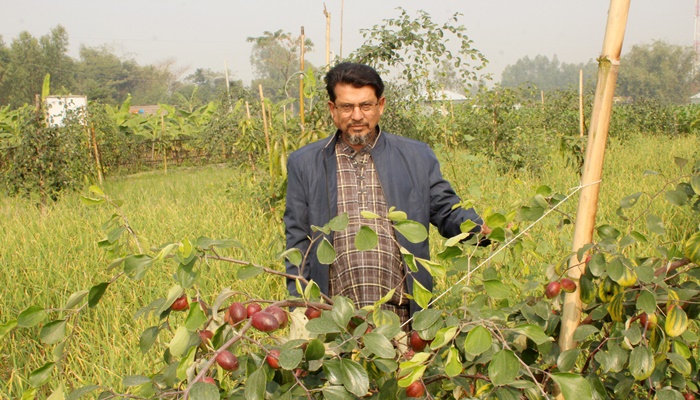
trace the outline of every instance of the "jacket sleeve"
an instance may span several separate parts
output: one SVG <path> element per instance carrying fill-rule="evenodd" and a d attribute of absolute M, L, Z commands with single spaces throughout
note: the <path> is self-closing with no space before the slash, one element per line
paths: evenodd
<path fill-rule="evenodd" d="M 298 158 L 291 155 L 287 163 L 288 175 L 286 203 L 284 216 L 286 245 L 287 250 L 295 248 L 299 250 L 303 258 L 309 246 L 311 233 L 310 230 L 308 206 L 308 201 L 302 175 L 303 164 Z M 291 263 L 287 260 L 285 260 L 287 274 L 299 276 L 299 268 Z M 291 295 L 298 296 L 295 280 L 291 278 L 287 278 L 287 287 Z M 307 262 L 306 267 L 302 268 L 303 277 L 308 280 L 310 276 L 310 269 Z"/>
<path fill-rule="evenodd" d="M 477 214 L 473 208 L 467 209 L 452 206 L 461 202 L 461 200 L 454 191 L 451 185 L 442 176 L 439 162 L 433 151 L 428 146 L 429 166 L 430 196 L 430 221 L 438 230 L 443 237 L 448 238 L 455 236 L 461 233 L 460 225 L 467 220 L 471 220 L 478 225 L 470 232 L 477 233 L 480 231 L 483 221 Z"/>

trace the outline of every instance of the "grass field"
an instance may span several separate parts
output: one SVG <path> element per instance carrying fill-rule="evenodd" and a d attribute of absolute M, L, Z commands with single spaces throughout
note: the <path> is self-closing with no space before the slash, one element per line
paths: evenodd
<path fill-rule="evenodd" d="M 134 228 L 154 245 L 206 236 L 212 238 L 232 238 L 240 241 L 244 250 L 232 250 L 228 255 L 281 269 L 283 264 L 275 257 L 284 247 L 281 210 L 270 211 L 260 194 L 260 179 L 246 169 L 218 165 L 198 168 L 170 170 L 167 175 L 160 171 L 108 179 L 103 189 L 110 197 L 124 200 L 122 210 Z M 106 235 L 101 226 L 114 212 L 107 206 L 88 207 L 82 204 L 78 194 L 69 194 L 46 208 L 38 208 L 33 201 L 14 198 L 0 198 L 0 261 L 3 271 L 0 275 L 0 325 L 14 318 L 29 305 L 59 309 L 71 293 L 110 279 L 116 273 L 105 268 L 110 263 L 96 243 Z M 68 392 L 83 385 L 96 384 L 120 389 L 122 376 L 156 371 L 163 354 L 153 351 L 144 356 L 139 352 L 138 337 L 144 329 L 159 322 L 151 316 L 134 321 L 133 314 L 156 297 L 164 297 L 171 286 L 174 266 L 161 262 L 141 281 L 120 279 L 111 287 L 99 305 L 82 316 L 79 329 L 67 347 L 68 356 L 54 373 L 53 385 L 64 381 Z M 660 175 L 645 175 L 644 171 L 651 170 L 667 177 L 678 175 L 674 157 L 685 157 L 694 162 L 699 156 L 700 142 L 696 136 L 674 138 L 644 137 L 640 135 L 621 143 L 612 140 L 608 147 L 599 205 L 598 222 L 619 223 L 615 212 L 623 196 L 640 191 L 654 193 L 663 187 L 664 181 Z M 462 152 L 442 155 L 443 173 L 463 197 L 474 199 L 478 211 L 512 211 L 544 184 L 567 195 L 578 185 L 578 172 L 565 165 L 557 155 L 552 155 L 545 169 L 538 174 L 515 172 L 503 175 L 488 160 Z M 0 341 L 0 398 L 19 398 L 29 386 L 27 379 L 31 371 L 51 360 L 51 347 L 38 342 L 38 328 L 14 330 Z M 222 288 L 228 287 L 260 298 L 279 299 L 285 295 L 284 283 L 280 278 L 259 276 L 255 280 L 237 281 L 234 277 L 236 267 L 226 263 L 211 263 L 202 267 L 199 288 L 203 297 L 211 303 Z M 556 213 L 539 223 L 530 233 L 532 252 L 528 255 L 532 269 L 517 278 L 542 275 L 547 265 L 557 262 L 571 250 L 572 226 L 559 227 L 562 214 Z M 667 226 L 667 239 L 683 237 L 683 232 L 699 222 L 669 206 L 662 199 L 654 203 L 655 211 L 666 220 L 678 222 Z M 579 196 L 574 195 L 560 210 L 574 217 Z M 432 249 L 437 252 L 441 243 L 433 231 Z M 44 391 L 38 397 L 45 397 L 51 391 Z"/>

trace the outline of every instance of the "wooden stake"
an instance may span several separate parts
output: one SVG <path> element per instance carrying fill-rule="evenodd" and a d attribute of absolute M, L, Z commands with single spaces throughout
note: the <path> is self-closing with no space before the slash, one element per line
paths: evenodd
<path fill-rule="evenodd" d="M 304 59 L 305 55 L 304 48 L 305 36 L 304 32 L 304 28 L 302 25 L 301 29 L 300 60 L 300 76 L 299 85 L 300 91 L 299 95 L 300 101 L 300 109 L 299 113 L 300 117 L 300 122 L 303 127 L 304 123 L 304 63 Z"/>
<path fill-rule="evenodd" d="M 343 26 L 344 6 L 344 0 L 341 0 L 341 6 L 340 27 L 340 38 L 339 42 L 340 42 L 339 54 L 341 61 L 343 57 Z"/>
<path fill-rule="evenodd" d="M 584 105 L 583 82 L 583 71 L 584 70 L 580 69 L 579 74 L 579 108 L 580 130 L 580 137 L 583 137 L 585 133 L 584 109 Z"/>
<path fill-rule="evenodd" d="M 103 176 L 100 156 L 99 149 L 98 149 L 94 125 L 91 129 L 91 136 L 96 164 L 96 167 L 98 175 L 98 182 L 101 186 L 103 182 Z"/>
<path fill-rule="evenodd" d="M 261 110 L 263 119 L 264 135 L 265 135 L 266 147 L 268 154 L 270 154 L 271 149 L 270 144 L 269 133 L 268 129 L 267 118 L 265 108 L 263 91 L 262 86 L 263 85 L 259 84 L 259 94 L 261 101 Z"/>
<path fill-rule="evenodd" d="M 575 253 L 585 245 L 591 243 L 595 222 L 605 148 L 609 126 L 613 99 L 619 67 L 620 54 L 631 0 L 611 0 L 602 54 L 599 59 L 598 78 L 581 181 L 582 186 L 576 219 L 572 249 Z M 565 294 L 562 316 L 559 344 L 562 351 L 573 349 L 576 345 L 572 335 L 579 324 L 582 308 L 578 286 L 576 291 Z M 574 255 L 569 262 L 568 276 L 577 281 L 585 271 L 584 258 L 580 260 Z"/>
<path fill-rule="evenodd" d="M 331 18 L 331 14 L 327 10 L 324 2 L 324 14 L 326 18 L 326 48 L 325 52 L 326 68 L 327 72 L 330 68 L 330 38 Z"/>

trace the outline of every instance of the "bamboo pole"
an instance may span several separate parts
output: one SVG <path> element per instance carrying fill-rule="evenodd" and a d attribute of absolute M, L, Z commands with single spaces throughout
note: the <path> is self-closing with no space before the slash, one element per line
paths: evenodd
<path fill-rule="evenodd" d="M 103 175 L 102 170 L 101 159 L 97 143 L 94 125 L 91 128 L 91 138 L 96 164 L 96 168 L 98 175 L 98 182 L 101 186 L 103 183 Z"/>
<path fill-rule="evenodd" d="M 327 11 L 325 3 L 324 4 L 324 14 L 326 18 L 326 46 L 325 51 L 326 71 L 330 70 L 330 39 L 331 17 L 331 13 Z"/>
<path fill-rule="evenodd" d="M 265 136 L 266 148 L 269 155 L 271 150 L 270 143 L 269 133 L 267 121 L 267 116 L 265 108 L 263 89 L 261 84 L 259 84 L 259 94 L 261 101 L 261 109 L 263 120 L 264 134 Z"/>
<path fill-rule="evenodd" d="M 580 137 L 583 137 L 585 134 L 584 108 L 584 104 L 583 81 L 583 69 L 579 69 L 579 107 L 580 133 Z"/>
<path fill-rule="evenodd" d="M 611 0 L 602 52 L 599 59 L 598 78 L 581 181 L 582 188 L 577 213 L 572 250 L 576 252 L 585 245 L 591 243 L 595 222 L 605 148 L 609 126 L 614 93 L 619 67 L 620 56 L 631 0 Z M 562 352 L 577 346 L 572 336 L 580 321 L 582 307 L 578 286 L 574 292 L 565 294 L 559 343 Z M 574 255 L 569 262 L 568 276 L 577 281 L 585 271 L 585 264 Z"/>
<path fill-rule="evenodd" d="M 343 29 L 344 9 L 344 0 L 341 0 L 341 5 L 340 26 L 340 43 L 339 54 L 341 61 L 343 58 Z"/>
<path fill-rule="evenodd" d="M 304 123 L 304 59 L 305 55 L 304 48 L 305 36 L 304 32 L 304 28 L 302 25 L 301 29 L 300 52 L 300 69 L 299 88 L 300 108 L 299 112 L 300 118 L 300 122 L 303 127 Z"/>

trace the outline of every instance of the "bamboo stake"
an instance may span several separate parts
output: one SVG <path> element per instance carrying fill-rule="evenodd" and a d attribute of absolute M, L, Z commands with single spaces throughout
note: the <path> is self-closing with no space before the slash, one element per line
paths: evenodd
<path fill-rule="evenodd" d="M 344 8 L 344 0 L 341 0 L 341 5 L 340 26 L 340 43 L 339 54 L 341 61 L 343 57 L 343 28 Z"/>
<path fill-rule="evenodd" d="M 584 110 L 584 106 L 583 83 L 583 71 L 581 68 L 579 71 L 579 108 L 580 130 L 580 137 L 583 137 L 585 133 Z"/>
<path fill-rule="evenodd" d="M 300 60 L 300 72 L 299 85 L 300 91 L 299 95 L 300 101 L 300 109 L 299 113 L 300 117 L 300 122 L 303 127 L 304 123 L 304 59 L 305 55 L 304 50 L 304 45 L 305 39 L 304 28 L 302 25 L 301 29 Z"/>
<path fill-rule="evenodd" d="M 326 71 L 328 71 L 330 67 L 330 39 L 331 17 L 331 13 L 327 11 L 325 3 L 324 4 L 324 14 L 326 18 L 326 46 L 325 55 L 326 67 Z"/>
<path fill-rule="evenodd" d="M 161 134 L 161 138 L 163 145 L 163 159 L 164 173 L 168 174 L 167 173 L 167 148 L 165 142 L 165 132 L 164 115 L 161 114 L 161 128 L 162 126 Z"/>
<path fill-rule="evenodd" d="M 261 110 L 263 119 L 264 135 L 265 135 L 266 147 L 268 153 L 269 155 L 271 150 L 270 145 L 269 132 L 268 130 L 267 119 L 264 102 L 264 98 L 262 86 L 263 85 L 259 84 L 259 94 L 261 101 Z"/>
<path fill-rule="evenodd" d="M 581 182 L 582 186 L 576 220 L 572 250 L 576 252 L 585 245 L 591 243 L 595 222 L 605 148 L 611 114 L 613 98 L 619 67 L 620 54 L 631 0 L 611 0 L 602 54 L 599 60 L 598 79 Z M 578 284 L 574 292 L 565 294 L 559 343 L 562 352 L 577 346 L 572 336 L 579 324 L 582 308 Z M 574 256 L 569 263 L 568 276 L 577 281 L 585 271 L 585 264 Z"/>
<path fill-rule="evenodd" d="M 98 181 L 101 186 L 103 182 L 103 177 L 102 168 L 99 150 L 97 144 L 94 125 L 91 129 L 91 137 L 93 146 L 93 150 L 95 158 L 96 163 L 96 167 L 98 175 Z"/>

